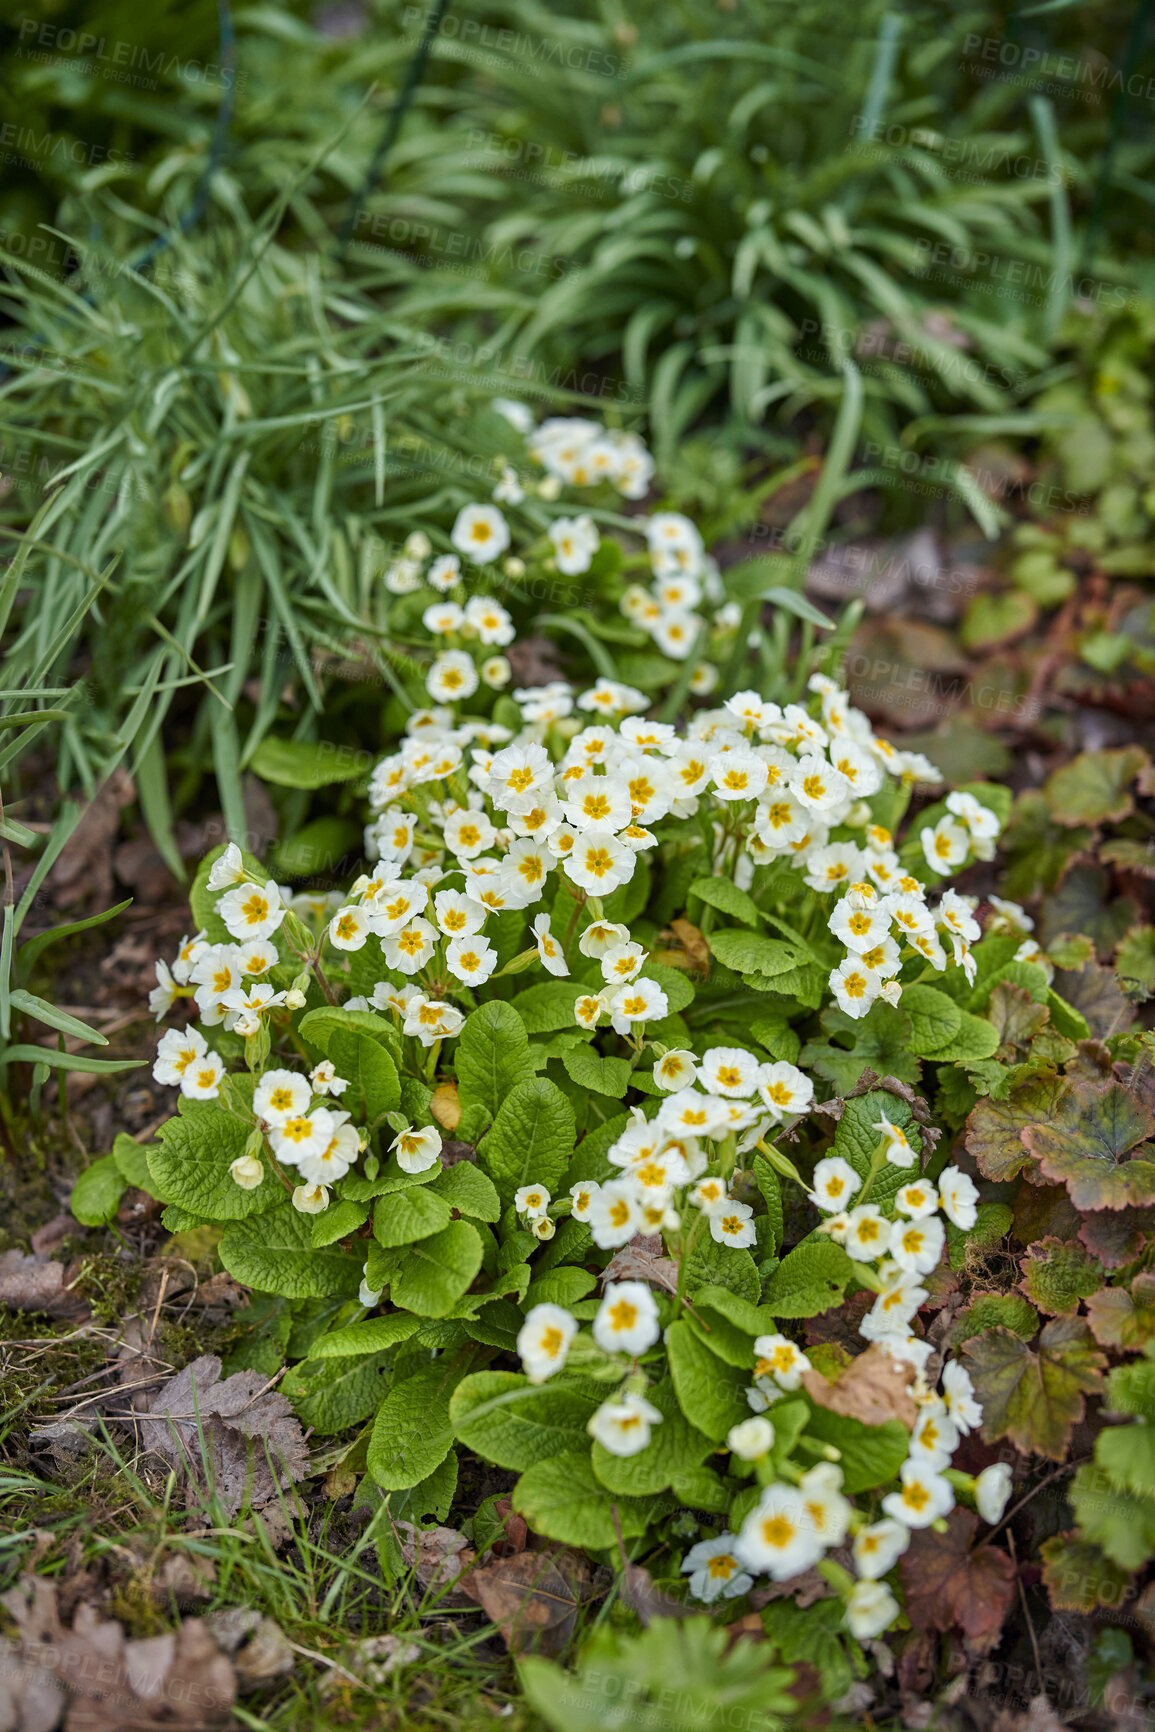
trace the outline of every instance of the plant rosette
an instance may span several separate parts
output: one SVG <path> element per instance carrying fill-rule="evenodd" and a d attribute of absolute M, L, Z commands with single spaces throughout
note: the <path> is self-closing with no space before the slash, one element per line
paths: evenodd
<path fill-rule="evenodd" d="M 816 672 L 791 703 L 737 689 L 714 707 L 695 707 L 687 683 L 674 721 L 653 720 L 644 694 L 615 677 L 493 695 L 483 665 L 510 637 L 500 604 L 457 588 L 461 572 L 439 555 L 429 567 L 427 697 L 371 778 L 366 870 L 342 893 L 292 893 L 232 843 L 203 861 L 191 895 L 195 931 L 157 971 L 156 1020 L 182 1012 L 160 1038 L 154 1077 L 180 1090 L 176 1113 L 121 1181 L 147 1184 L 172 1230 L 216 1222 L 224 1268 L 271 1301 L 270 1329 L 298 1361 L 285 1388 L 321 1435 L 368 1422 L 367 1480 L 415 1517 L 450 1508 L 459 1444 L 518 1474 L 512 1504 L 540 1534 L 596 1552 L 654 1540 L 680 1561 L 691 1597 L 708 1603 L 817 1568 L 844 1605 L 843 1640 L 865 1641 L 904 1615 L 894 1569 L 913 1532 L 942 1523 L 959 1497 L 994 1521 L 1010 1491 L 953 1471 L 951 1453 L 982 1417 L 965 1367 L 935 1358 L 918 1316 L 946 1265 L 1002 1231 L 966 1174 L 937 1154 L 927 1106 L 911 1084 L 989 1059 L 1000 1036 L 981 1011 L 998 979 L 1045 972 L 1024 934 L 988 934 L 948 877 L 993 853 L 1005 801 L 999 789 L 956 790 L 902 831 L 914 782 L 935 780 L 934 766 L 881 740 L 831 677 Z M 698 608 L 694 642 L 714 633 L 701 538 L 687 520 L 663 513 L 648 522 L 650 609 Z M 805 1346 L 806 1321 L 851 1304 L 868 1361 L 828 1342 Z M 480 505 L 454 533 L 467 561 L 503 538 L 496 507 Z M 554 450 L 549 424 L 534 435 L 540 453 Z"/>

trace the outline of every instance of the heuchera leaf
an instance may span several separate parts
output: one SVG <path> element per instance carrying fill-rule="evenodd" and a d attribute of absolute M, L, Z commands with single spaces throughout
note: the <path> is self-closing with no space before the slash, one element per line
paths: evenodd
<path fill-rule="evenodd" d="M 1010 1180 L 1034 1164 L 1031 1152 L 1023 1144 L 1022 1133 L 1026 1128 L 1051 1116 L 1056 1098 L 1066 1085 L 1059 1079 L 1034 1081 L 1005 1100 L 983 1099 L 976 1104 L 967 1122 L 965 1145 L 984 1176 L 998 1182 Z"/>
<path fill-rule="evenodd" d="M 1141 747 L 1132 745 L 1120 749 L 1083 753 L 1053 773 L 1045 785 L 1044 794 L 1051 817 L 1055 822 L 1066 827 L 1119 821 L 1131 812 L 1133 804 L 1128 788 L 1149 760 Z"/>
<path fill-rule="evenodd" d="M 1155 1129 L 1155 1116 L 1120 1084 L 1114 1081 L 1101 1088 L 1087 1083 L 1071 1086 L 1061 1094 L 1046 1122 L 1030 1124 L 1021 1132 L 1024 1147 L 1038 1158 L 1042 1172 L 1051 1180 L 1065 1183 L 1076 1207 L 1088 1211 L 1146 1205 L 1155 1202 L 1155 1161 L 1143 1157 L 1155 1151 L 1144 1146 Z"/>
<path fill-rule="evenodd" d="M 978 1293 L 972 1295 L 971 1303 L 956 1319 L 952 1332 L 952 1343 L 956 1346 L 994 1328 L 1009 1329 L 1025 1341 L 1034 1337 L 1039 1325 L 1039 1316 L 1033 1307 L 1017 1293 Z"/>
<path fill-rule="evenodd" d="M 1009 1328 L 995 1328 L 966 1344 L 961 1353 L 984 1411 L 982 1434 L 990 1442 L 1007 1435 L 1023 1454 L 1036 1453 L 1062 1461 L 1072 1428 L 1084 1413 L 1084 1395 L 1098 1390 L 1106 1357 L 1097 1349 L 1084 1319 L 1059 1317 L 1044 1326 L 1036 1352 Z"/>
<path fill-rule="evenodd" d="M 1121 1608 L 1130 1583 L 1130 1575 L 1106 1557 L 1099 1546 L 1072 1532 L 1057 1535 L 1043 1542 L 1040 1551 L 1043 1561 L 1042 1577 L 1054 1610 L 1091 1614 L 1098 1606 Z"/>
<path fill-rule="evenodd" d="M 1023 1277 L 1020 1288 L 1040 1311 L 1053 1315 L 1074 1313 L 1078 1308 L 1079 1301 L 1097 1293 L 1103 1285 L 1106 1271 L 1079 1243 L 1064 1242 L 1054 1237 L 1046 1237 L 1031 1245 L 1020 1266 Z"/>
<path fill-rule="evenodd" d="M 1093 1334 L 1101 1346 L 1140 1351 L 1150 1342 L 1155 1341 L 1155 1273 L 1147 1272 L 1136 1276 L 1130 1287 L 1107 1287 L 1087 1298 L 1088 1320 Z"/>
<path fill-rule="evenodd" d="M 1097 1463 L 1083 1465 L 1078 1469 L 1072 1484 L 1071 1499 L 1082 1536 L 1099 1547 L 1120 1569 L 1136 1571 L 1155 1555 L 1155 1500 L 1143 1495 L 1135 1495 L 1116 1485 L 1105 1468 Z"/>
<path fill-rule="evenodd" d="M 972 1511 L 956 1508 L 947 1517 L 947 1532 L 939 1534 L 931 1529 L 916 1530 L 900 1564 L 908 1614 L 916 1629 L 946 1631 L 958 1625 L 971 1641 L 989 1645 L 1000 1629 L 1014 1597 L 1016 1567 L 1007 1553 L 992 1545 L 972 1546 L 979 1519 Z"/>

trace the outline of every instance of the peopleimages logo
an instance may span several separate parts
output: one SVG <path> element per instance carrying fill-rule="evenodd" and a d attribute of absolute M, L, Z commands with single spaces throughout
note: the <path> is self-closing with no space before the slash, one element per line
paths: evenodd
<path fill-rule="evenodd" d="M 132 74 L 159 75 L 188 82 L 240 87 L 245 78 L 231 67 L 166 53 L 164 49 L 151 50 L 144 45 L 25 17 L 19 21 L 20 43 L 16 55 L 41 60 L 51 59 L 53 55 L 74 57 L 89 68 L 114 81 L 133 82 Z"/>
<path fill-rule="evenodd" d="M 102 163 L 125 164 L 136 160 L 132 154 L 98 144 L 90 144 L 78 139 L 48 132 L 38 136 L 33 128 L 19 126 L 14 123 L 1 123 L 0 128 L 0 149 L 4 154 L 0 159 L 12 163 L 40 167 L 52 162 L 91 166 Z"/>

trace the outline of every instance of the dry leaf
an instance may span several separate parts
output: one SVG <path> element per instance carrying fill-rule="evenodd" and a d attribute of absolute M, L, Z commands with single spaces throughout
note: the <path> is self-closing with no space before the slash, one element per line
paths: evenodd
<path fill-rule="evenodd" d="M 79 1604 L 70 1631 L 59 1620 L 54 1583 L 26 1577 L 0 1601 L 17 1626 L 19 1640 L 0 1643 L 0 1724 L 9 1732 L 52 1732 L 64 1714 L 64 1732 L 145 1732 L 166 1727 L 169 1732 L 206 1732 L 229 1725 L 236 1689 L 233 1668 L 203 1623 L 190 1619 L 170 1634 L 129 1642 L 118 1622 L 101 1622 L 90 1604 Z"/>
<path fill-rule="evenodd" d="M 930 1529 L 916 1530 L 900 1563 L 908 1614 L 915 1629 L 945 1631 L 958 1625 L 972 1641 L 989 1647 L 997 1636 L 1014 1597 L 1015 1565 L 1007 1553 L 987 1544 L 971 1549 L 979 1518 L 970 1511 L 956 1507 L 947 1518 L 948 1532 L 940 1534 Z"/>
<path fill-rule="evenodd" d="M 219 1647 L 233 1658 L 238 1686 L 242 1692 L 250 1691 L 289 1674 L 295 1665 L 293 1650 L 279 1625 L 271 1618 L 250 1607 L 230 1607 L 209 1615 L 204 1622 Z"/>
<path fill-rule="evenodd" d="M 838 1415 L 855 1419 L 870 1425 L 878 1425 L 896 1418 L 909 1430 L 913 1430 L 919 1411 L 907 1388 L 917 1373 L 914 1364 L 896 1359 L 876 1344 L 871 1344 L 832 1383 L 814 1368 L 802 1374 L 803 1387 L 815 1403 Z"/>
<path fill-rule="evenodd" d="M 455 1080 L 447 1080 L 439 1083 L 433 1092 L 430 1102 L 430 1111 L 433 1117 L 442 1127 L 451 1132 L 456 1129 L 461 1117 L 461 1109 Z"/>
<path fill-rule="evenodd" d="M 279 1492 L 308 1473 L 308 1453 L 303 1431 L 286 1397 L 266 1388 L 266 1380 L 254 1370 L 239 1371 L 221 1383 L 221 1361 L 210 1354 L 193 1361 L 151 1398 L 147 1415 L 139 1420 L 143 1445 L 188 1475 L 198 1490 L 205 1480 L 206 1456 L 215 1492 L 230 1515 L 235 1514 L 246 1500 L 255 1508 L 275 1502 Z"/>
<path fill-rule="evenodd" d="M 750 1604 L 759 1612 L 763 1606 L 781 1598 L 789 1598 L 801 1609 L 805 1609 L 819 1600 L 830 1596 L 833 1591 L 815 1567 L 811 1567 L 783 1581 L 767 1581 L 756 1588 L 750 1595 Z M 839 1554 L 834 1561 L 843 1563 L 843 1557 Z"/>
<path fill-rule="evenodd" d="M 641 1280 L 675 1294 L 678 1283 L 678 1271 L 676 1263 L 664 1255 L 664 1244 L 659 1234 L 632 1241 L 618 1250 L 602 1272 L 600 1278 L 603 1283 L 629 1279 Z"/>
<path fill-rule="evenodd" d="M 419 1587 L 435 1594 L 441 1607 L 461 1606 L 469 1603 L 471 1597 L 466 1588 L 456 1586 L 458 1579 L 475 1561 L 475 1552 L 470 1548 L 464 1535 L 457 1530 L 440 1526 L 424 1531 L 407 1521 L 399 1520 L 393 1524 L 404 1564 L 414 1569 Z"/>
<path fill-rule="evenodd" d="M 600 1591 L 588 1561 L 574 1552 L 546 1550 L 523 1552 L 475 1569 L 467 1580 L 467 1591 L 498 1627 L 508 1648 L 516 1654 L 532 1651 L 552 1658 L 562 1654 L 573 1635 L 580 1607 Z"/>
<path fill-rule="evenodd" d="M 10 1249 L 0 1255 L 0 1305 L 12 1309 L 40 1312 L 52 1317 L 80 1322 L 89 1320 L 90 1313 L 85 1300 L 67 1288 L 65 1267 L 60 1262 Z"/>
<path fill-rule="evenodd" d="M 650 1572 L 639 1564 L 627 1563 L 623 1569 L 619 1596 L 623 1604 L 635 1612 L 643 1626 L 647 1628 L 655 1617 L 683 1618 L 695 1614 L 695 1607 L 666 1593 L 656 1585 Z"/>

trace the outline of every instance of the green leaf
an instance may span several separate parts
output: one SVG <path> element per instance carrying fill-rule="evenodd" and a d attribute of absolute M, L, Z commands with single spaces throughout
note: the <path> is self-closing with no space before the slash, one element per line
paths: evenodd
<path fill-rule="evenodd" d="M 997 1182 L 1006 1182 L 1028 1168 L 1036 1170 L 1033 1156 L 1022 1140 L 1022 1132 L 1037 1122 L 1049 1119 L 1054 1112 L 1059 1096 L 1068 1086 L 1062 1078 L 1032 1081 L 1003 1100 L 988 1098 L 979 1101 L 968 1117 L 965 1144 L 983 1176 Z"/>
<path fill-rule="evenodd" d="M 510 1008 L 519 1015 L 528 1034 L 532 1036 L 577 1028 L 574 1013 L 574 1005 L 583 988 L 571 980 L 556 979 L 538 984 L 520 993 L 510 1001 Z"/>
<path fill-rule="evenodd" d="M 623 1098 L 628 1090 L 631 1078 L 630 1064 L 624 1059 L 611 1056 L 604 1057 L 585 1044 L 563 1052 L 562 1063 L 570 1079 L 580 1088 L 617 1099 Z"/>
<path fill-rule="evenodd" d="M 1074 1425 L 1084 1414 L 1084 1395 L 1097 1392 L 1106 1358 L 1097 1349 L 1084 1319 L 1061 1317 L 1050 1321 L 1041 1332 L 1038 1351 L 1032 1351 L 1017 1334 L 1006 1328 L 991 1329 L 965 1346 L 961 1356 L 974 1382 L 977 1398 L 984 1410 L 982 1433 L 989 1442 L 1007 1435 L 1023 1454 L 1038 1453 L 1062 1461 Z"/>
<path fill-rule="evenodd" d="M 116 1134 L 111 1155 L 127 1185 L 148 1191 L 151 1183 L 151 1176 L 148 1164 L 148 1148 L 124 1132 Z"/>
<path fill-rule="evenodd" d="M 911 1437 L 899 1420 L 888 1420 L 878 1425 L 870 1425 L 848 1416 L 836 1414 L 816 1405 L 806 1424 L 806 1435 L 837 1448 L 840 1453 L 839 1463 L 844 1473 L 844 1491 L 850 1496 L 881 1486 L 896 1476 L 909 1451 Z"/>
<path fill-rule="evenodd" d="M 970 1305 L 957 1317 L 952 1330 L 951 1340 L 955 1347 L 991 1329 L 1004 1328 L 1011 1330 L 1024 1340 L 1031 1340 L 1039 1328 L 1039 1315 L 1024 1297 L 1016 1293 L 980 1293 L 973 1296 Z"/>
<path fill-rule="evenodd" d="M 409 1339 L 421 1326 L 420 1318 L 407 1314 L 398 1313 L 385 1316 L 371 1317 L 319 1336 L 309 1346 L 308 1359 L 333 1359 L 375 1354 Z"/>
<path fill-rule="evenodd" d="M 509 1206 L 518 1188 L 528 1183 L 541 1183 L 553 1193 L 557 1188 L 574 1152 L 575 1129 L 573 1108 L 564 1093 L 549 1080 L 535 1076 L 512 1087 L 506 1092 L 491 1129 L 478 1147 L 478 1162 L 495 1184 L 503 1204 Z"/>
<path fill-rule="evenodd" d="M 1000 1041 L 999 1031 L 991 1022 L 966 1012 L 962 1012 L 958 1033 L 942 1047 L 926 1055 L 932 1063 L 972 1063 L 991 1057 L 997 1049 Z"/>
<path fill-rule="evenodd" d="M 331 785 L 355 780 L 369 772 L 373 766 L 372 753 L 330 741 L 310 742 L 281 738 L 266 734 L 249 760 L 248 767 L 264 781 L 292 789 L 312 790 Z"/>
<path fill-rule="evenodd" d="M 303 826 L 284 841 L 277 844 L 270 858 L 270 869 L 280 879 L 299 879 L 325 875 L 331 877 L 345 857 L 360 852 L 362 831 L 349 819 L 330 815 L 318 818 Z"/>
<path fill-rule="evenodd" d="M 431 1191 L 460 1213 L 482 1221 L 495 1222 L 500 1219 L 501 1205 L 497 1191 L 490 1179 L 478 1167 L 468 1160 L 462 1160 L 449 1167 L 443 1168 L 430 1185 Z"/>
<path fill-rule="evenodd" d="M 48 1001 L 22 988 L 15 988 L 10 995 L 11 1008 L 63 1033 L 102 1046 L 110 1044 L 105 1036 L 79 1019 L 55 1006 Z"/>
<path fill-rule="evenodd" d="M 1106 1273 L 1099 1261 L 1077 1242 L 1065 1243 L 1056 1237 L 1047 1236 L 1031 1244 L 1020 1266 L 1023 1276 L 1022 1289 L 1039 1310 L 1050 1315 L 1075 1313 L 1083 1300 L 1098 1292 L 1106 1280 Z"/>
<path fill-rule="evenodd" d="M 1155 1129 L 1155 1115 L 1121 1084 L 1112 1081 L 1101 1088 L 1091 1083 L 1076 1083 L 1061 1094 L 1048 1122 L 1029 1124 L 1022 1132 L 1023 1145 L 1038 1159 L 1043 1175 L 1057 1183 L 1065 1183 L 1075 1207 L 1087 1211 L 1149 1205 L 1155 1201 L 1155 1150 L 1148 1140 Z"/>
<path fill-rule="evenodd" d="M 672 1381 L 667 1376 L 648 1390 L 646 1397 L 664 1416 L 662 1422 L 654 1424 L 650 1441 L 645 1449 L 630 1457 L 615 1456 L 596 1441 L 593 1445 L 591 1459 L 595 1477 L 613 1493 L 629 1496 L 653 1495 L 671 1485 L 677 1475 L 694 1471 L 712 1451 L 714 1444 L 685 1417 L 677 1399 Z"/>
<path fill-rule="evenodd" d="M 342 1199 L 334 1202 L 322 1213 L 313 1217 L 312 1235 L 314 1244 L 319 1247 L 331 1245 L 357 1231 L 364 1223 L 369 1213 L 366 1205 Z"/>
<path fill-rule="evenodd" d="M 902 1128 L 916 1150 L 921 1144 L 921 1138 L 908 1103 L 884 1091 L 872 1091 L 866 1095 L 847 1099 L 835 1133 L 833 1154 L 845 1158 L 865 1182 L 870 1173 L 872 1161 L 882 1136 L 877 1127 L 884 1113 L 895 1126 Z M 874 1177 L 870 1200 L 884 1207 L 894 1196 L 900 1187 L 917 1173 L 917 1166 L 903 1170 L 887 1162 Z"/>
<path fill-rule="evenodd" d="M 338 1074 L 348 1081 L 349 1087 L 341 1097 L 341 1104 L 356 1120 L 370 1126 L 379 1123 L 386 1113 L 396 1111 L 401 1103 L 400 1086 L 396 1067 L 390 1054 L 370 1035 L 360 1030 L 334 1029 L 328 1038 L 327 1055 L 336 1067 Z"/>
<path fill-rule="evenodd" d="M 610 1493 L 595 1477 L 588 1448 L 548 1457 L 533 1464 L 520 1478 L 512 1493 L 512 1505 L 535 1532 L 565 1544 L 596 1550 L 607 1549 L 617 1544 L 613 1513 L 615 1509 L 623 1540 L 641 1538 L 647 1526 L 647 1507 Z"/>
<path fill-rule="evenodd" d="M 526 1309 L 541 1303 L 555 1303 L 568 1308 L 585 1298 L 596 1289 L 597 1279 L 593 1273 L 582 1268 L 562 1267 L 537 1276 L 531 1283 L 525 1295 L 524 1304 Z"/>
<path fill-rule="evenodd" d="M 406 1246 L 439 1233 L 449 1224 L 451 1217 L 450 1205 L 429 1186 L 408 1188 L 377 1199 L 374 1208 L 374 1236 L 379 1244 L 387 1248 Z"/>
<path fill-rule="evenodd" d="M 360 1283 L 364 1259 L 337 1249 L 314 1247 L 312 1240 L 312 1218 L 297 1211 L 288 1199 L 256 1219 L 238 1222 L 227 1229 L 217 1249 L 225 1269 L 244 1285 L 291 1298 L 312 1298 L 332 1295 L 356 1297 Z"/>
<path fill-rule="evenodd" d="M 683 1413 L 692 1417 L 693 1424 L 716 1443 L 722 1443 L 733 1426 L 750 1416 L 750 1410 L 744 1391 L 753 1383 L 753 1364 L 747 1373 L 723 1363 L 682 1320 L 670 1326 L 665 1335 L 670 1373 Z"/>
<path fill-rule="evenodd" d="M 697 897 L 708 905 L 751 928 L 758 929 L 762 924 L 763 916 L 752 898 L 729 879 L 708 877 L 702 877 L 694 881 L 689 888 L 689 894 Z"/>
<path fill-rule="evenodd" d="M 495 1000 L 482 1005 L 467 1018 L 458 1039 L 456 1051 L 456 1074 L 465 1130 L 458 1128 L 465 1140 L 474 1140 L 494 1118 L 516 1087 L 529 1081 L 534 1074 L 526 1027 L 510 1004 Z"/>
<path fill-rule="evenodd" d="M 712 954 L 727 967 L 742 975 L 772 977 L 785 975 L 814 961 L 813 954 L 781 939 L 772 938 L 736 929 L 723 929 L 709 934 L 709 945 Z"/>
<path fill-rule="evenodd" d="M 1070 827 L 1122 821 L 1134 809 L 1129 787 L 1149 762 L 1146 752 L 1136 744 L 1113 750 L 1084 752 L 1052 773 L 1044 787 L 1043 792 L 1052 821 Z"/>
<path fill-rule="evenodd" d="M 690 1298 L 701 1287 L 726 1287 L 753 1305 L 757 1302 L 761 1287 L 755 1263 L 749 1251 L 721 1244 L 702 1231 L 697 1237 L 686 1258 L 684 1284 Z"/>
<path fill-rule="evenodd" d="M 1106 1470 L 1097 1465 L 1087 1464 L 1079 1467 L 1073 1482 L 1071 1497 L 1081 1537 L 1097 1545 L 1110 1560 L 1128 1572 L 1139 1569 L 1155 1555 L 1155 1500 L 1145 1496 L 1136 1496 L 1115 1485 Z"/>
<path fill-rule="evenodd" d="M 770 1279 L 763 1294 L 763 1307 L 778 1318 L 804 1318 L 819 1314 L 842 1302 L 846 1285 L 854 1276 L 854 1265 L 842 1248 L 828 1240 L 816 1240 L 800 1244 L 784 1258 Z"/>
<path fill-rule="evenodd" d="M 446 1356 L 394 1385 L 379 1408 L 368 1447 L 368 1470 L 375 1483 L 386 1490 L 399 1490 L 413 1486 L 430 1476 L 452 1450 L 453 1430 L 449 1417 L 450 1399 L 465 1370 Z"/>
<path fill-rule="evenodd" d="M 775 1252 L 781 1249 L 784 1223 L 781 1186 L 777 1173 L 764 1157 L 756 1155 L 753 1169 L 756 1182 L 765 1202 L 771 1234 L 772 1248 Z"/>
<path fill-rule="evenodd" d="M 103 1225 L 115 1218 L 122 1197 L 127 1187 L 127 1183 L 113 1154 L 96 1159 L 75 1181 L 70 1198 L 70 1206 L 75 1217 L 82 1224 L 90 1227 Z"/>
<path fill-rule="evenodd" d="M 450 1419 L 459 1441 L 499 1466 L 519 1472 L 548 1457 L 585 1447 L 588 1442 L 587 1425 L 603 1394 L 553 1381 L 533 1386 L 524 1375 L 503 1371 L 483 1371 L 467 1378 L 458 1386 L 450 1406 Z"/>
<path fill-rule="evenodd" d="M 903 988 L 900 1006 L 911 1022 L 911 1050 L 921 1056 L 935 1056 L 938 1049 L 948 1046 L 959 1033 L 962 1014 L 957 1004 L 945 994 L 930 986 L 917 984 Z"/>
<path fill-rule="evenodd" d="M 395 1305 L 428 1317 L 447 1317 L 470 1286 L 481 1268 L 483 1249 L 479 1232 L 466 1220 L 454 1220 L 441 1231 L 410 1246 L 390 1285 L 391 1299 Z"/>
<path fill-rule="evenodd" d="M 302 1423 L 323 1437 L 361 1423 L 376 1411 L 385 1393 L 382 1375 L 384 1362 L 378 1355 L 357 1359 L 339 1358 L 328 1361 L 310 1358 L 290 1368 L 280 1385 L 280 1390 L 291 1402 Z"/>
<path fill-rule="evenodd" d="M 180 1101 L 178 1116 L 163 1123 L 158 1132 L 159 1146 L 148 1149 L 148 1167 L 157 1196 L 207 1220 L 236 1221 L 264 1212 L 286 1196 L 268 1161 L 264 1162 L 264 1176 L 260 1185 L 248 1191 L 236 1184 L 229 1171 L 230 1164 L 243 1155 L 250 1128 L 240 1117 L 228 1112 L 217 1103 Z"/>

